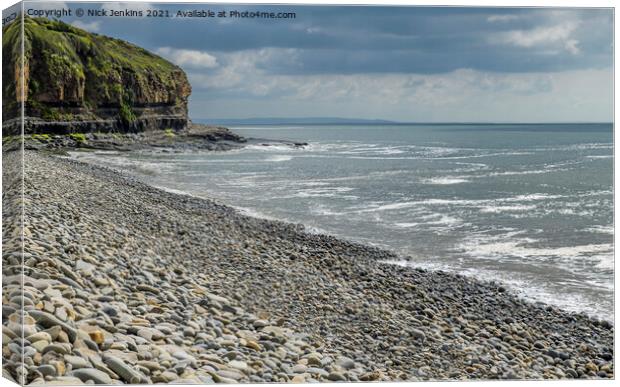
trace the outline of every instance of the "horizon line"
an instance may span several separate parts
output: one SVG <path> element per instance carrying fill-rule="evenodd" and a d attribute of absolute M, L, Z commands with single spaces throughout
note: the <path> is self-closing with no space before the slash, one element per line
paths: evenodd
<path fill-rule="evenodd" d="M 515 125 L 522 124 L 614 124 L 614 121 L 398 121 L 378 118 L 374 119 L 360 118 L 325 117 L 254 117 L 250 118 L 190 118 L 190 120 L 217 121 L 246 121 L 250 122 L 254 120 L 258 121 L 271 120 L 279 120 L 283 123 L 288 123 L 284 120 L 289 120 L 293 121 L 300 120 L 310 120 L 314 119 L 324 121 L 322 122 L 316 122 L 321 124 L 330 123 L 326 120 L 333 119 L 340 122 L 336 123 L 346 123 L 348 119 L 350 123 L 357 123 L 365 121 L 369 123 L 374 122 L 384 124 L 414 124 L 418 125 L 423 124 L 484 124 L 488 125 L 511 124 Z"/>

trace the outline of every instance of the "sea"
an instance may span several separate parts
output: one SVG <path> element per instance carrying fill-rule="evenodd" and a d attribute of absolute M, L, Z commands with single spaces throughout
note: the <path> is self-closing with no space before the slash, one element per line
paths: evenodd
<path fill-rule="evenodd" d="M 304 224 L 309 232 L 327 234 L 393 250 L 402 258 L 388 263 L 451 272 L 502 283 L 521 297 L 612 321 L 614 307 L 613 124 L 394 124 L 346 125 L 246 125 L 230 128 L 245 137 L 257 139 L 282 139 L 307 142 L 309 146 L 298 148 L 282 145 L 265 146 L 259 141 L 239 150 L 220 152 L 74 152 L 71 157 L 124 171 L 149 184 L 175 192 L 216 199 L 252 216 Z"/>

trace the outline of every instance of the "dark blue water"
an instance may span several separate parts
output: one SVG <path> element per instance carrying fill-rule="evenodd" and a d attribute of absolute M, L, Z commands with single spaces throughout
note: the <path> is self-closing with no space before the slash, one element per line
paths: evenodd
<path fill-rule="evenodd" d="M 237 151 L 214 153 L 186 153 L 78 154 L 78 158 L 127 170 L 152 184 L 201 196 L 218 198 L 255 216 L 276 218 L 304 224 L 314 230 L 389 248 L 414 259 L 412 265 L 447 270 L 504 282 L 523 296 L 609 319 L 613 318 L 613 131 L 610 124 L 505 125 L 379 125 L 239 127 L 235 131 L 247 137 L 297 140 L 311 143 L 306 149 L 254 146 Z"/>

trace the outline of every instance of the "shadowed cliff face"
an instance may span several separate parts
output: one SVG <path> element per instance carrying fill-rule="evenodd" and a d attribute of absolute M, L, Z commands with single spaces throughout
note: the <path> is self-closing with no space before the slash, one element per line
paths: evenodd
<path fill-rule="evenodd" d="M 191 92 L 191 87 L 183 70 L 162 58 L 128 42 L 88 32 L 61 22 L 40 18 L 25 17 L 24 22 L 24 71 L 21 70 L 21 37 L 19 20 L 5 27 L 3 38 L 3 110 L 6 118 L 18 117 L 21 94 L 21 76 L 24 76 L 26 131 L 40 133 L 60 133 L 102 131 L 134 132 L 152 129 L 180 129 L 187 125 L 187 100 Z M 6 121 L 3 125 L 8 133 L 15 132 L 18 126 Z"/>

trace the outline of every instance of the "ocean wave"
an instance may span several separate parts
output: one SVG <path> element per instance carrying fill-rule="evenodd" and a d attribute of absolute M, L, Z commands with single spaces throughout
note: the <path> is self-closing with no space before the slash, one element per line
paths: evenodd
<path fill-rule="evenodd" d="M 149 175 L 151 176 L 173 171 L 177 168 L 173 163 L 169 162 L 155 161 L 139 160 L 109 153 L 101 153 L 69 152 L 70 158 L 79 161 L 107 167 L 119 171 L 132 171 L 142 175 Z"/>
<path fill-rule="evenodd" d="M 509 205 L 507 206 L 484 206 L 480 208 L 480 212 L 485 213 L 494 213 L 515 212 L 519 212 L 530 211 L 538 208 L 534 205 Z"/>
<path fill-rule="evenodd" d="M 575 196 L 579 197 L 583 197 L 602 196 L 613 195 L 613 191 L 611 190 L 591 190 L 593 191 L 589 191 L 581 193 L 575 194 Z"/>
<path fill-rule="evenodd" d="M 597 226 L 593 226 L 585 228 L 584 231 L 589 231 L 587 232 L 606 234 L 610 235 L 614 235 L 614 226 L 612 225 L 606 225 L 608 226 L 600 225 L 595 225 Z"/>
<path fill-rule="evenodd" d="M 469 180 L 459 177 L 455 177 L 446 176 L 442 177 L 438 177 L 423 179 L 420 181 L 424 184 L 435 185 L 448 185 L 464 183 L 469 182 Z"/>
<path fill-rule="evenodd" d="M 315 215 L 322 216 L 341 216 L 343 213 L 339 211 L 334 211 L 333 209 L 329 208 L 322 204 L 318 203 L 317 203 L 310 208 L 310 213 Z"/>
<path fill-rule="evenodd" d="M 152 186 L 156 188 L 166 192 L 173 193 L 173 194 L 186 196 L 198 198 L 205 198 L 202 196 L 200 196 L 190 192 L 182 190 L 171 188 L 167 186 L 161 185 L 154 185 Z"/>
<path fill-rule="evenodd" d="M 341 197 L 353 199 L 357 199 L 359 197 L 352 195 L 341 195 L 344 193 L 350 192 L 354 190 L 354 188 L 348 187 L 328 187 L 324 188 L 318 188 L 301 190 L 291 195 L 290 197 L 306 198 L 321 197 Z"/>
<path fill-rule="evenodd" d="M 523 194 L 510 197 L 497 198 L 493 199 L 428 199 L 422 200 L 416 203 L 432 205 L 448 205 L 452 204 L 455 205 L 478 206 L 486 206 L 490 204 L 501 203 L 527 202 L 549 200 L 565 197 L 564 195 L 560 195 L 539 193 L 534 193 L 530 194 Z"/>
<path fill-rule="evenodd" d="M 100 155 L 119 155 L 120 153 L 119 151 L 109 150 L 97 150 L 93 151 L 93 154 Z M 69 154 L 76 153 L 81 153 L 79 152 L 71 152 L 70 150 Z"/>
<path fill-rule="evenodd" d="M 457 217 L 445 214 L 431 214 L 431 215 L 419 217 L 423 220 L 427 220 L 422 223 L 426 226 L 449 226 L 451 228 L 457 225 L 463 225 L 463 220 Z"/>
<path fill-rule="evenodd" d="M 513 155 L 527 155 L 533 153 L 521 152 L 508 152 L 504 153 L 499 153 L 479 154 L 455 156 L 431 155 L 396 156 L 390 157 L 385 154 L 360 154 L 360 155 L 348 153 L 338 153 L 330 155 L 326 155 L 306 154 L 305 157 L 314 158 L 343 158 L 357 160 L 417 160 L 438 161 L 453 160 L 477 158 L 502 156 Z"/>
<path fill-rule="evenodd" d="M 586 156 L 586 158 L 593 159 L 609 159 L 615 157 L 612 155 L 589 155 L 591 156 Z"/>
<path fill-rule="evenodd" d="M 293 159 L 293 156 L 287 155 L 276 155 L 265 158 L 265 161 L 272 162 L 278 162 L 289 161 Z"/>
<path fill-rule="evenodd" d="M 411 228 L 420 225 L 420 223 L 418 222 L 406 222 L 398 223 L 399 222 L 392 224 L 397 228 Z"/>
<path fill-rule="evenodd" d="M 239 206 L 233 206 L 234 208 L 244 215 L 255 218 L 269 220 L 278 220 L 278 218 L 271 216 L 252 208 Z"/>
<path fill-rule="evenodd" d="M 553 213 L 553 212 L 564 215 L 569 215 L 583 217 L 587 217 L 595 215 L 595 211 L 591 210 L 582 210 L 571 208 L 559 208 L 557 209 L 547 210 L 547 213 Z"/>
<path fill-rule="evenodd" d="M 453 156 L 437 157 L 437 159 L 442 160 L 460 159 L 481 158 L 487 157 L 508 156 L 516 156 L 531 155 L 535 153 L 523 151 L 507 151 L 505 152 L 501 152 L 487 153 L 467 155 L 457 156 Z"/>
<path fill-rule="evenodd" d="M 302 148 L 294 148 L 290 146 L 292 145 L 286 144 L 279 144 L 269 143 L 269 145 L 253 144 L 246 145 L 239 149 L 230 151 L 228 150 L 224 153 L 230 153 L 235 150 L 238 153 L 247 153 L 252 151 L 269 152 L 289 152 L 293 151 L 302 152 L 306 149 Z"/>
<path fill-rule="evenodd" d="M 488 164 L 482 163 L 478 163 L 458 162 L 453 162 L 453 164 L 460 165 L 465 165 L 470 167 L 461 168 L 457 168 L 450 171 L 453 173 L 462 173 L 475 172 L 488 169 L 490 168 Z"/>
<path fill-rule="evenodd" d="M 527 175 L 544 174 L 552 172 L 556 172 L 559 170 L 553 170 L 545 169 L 543 170 L 536 170 L 514 171 L 493 172 L 482 175 L 475 176 L 477 177 L 487 177 L 508 176 Z"/>
<path fill-rule="evenodd" d="M 427 199 L 407 201 L 375 205 L 368 205 L 361 209 L 353 208 L 348 209 L 358 213 L 388 211 L 404 209 L 421 206 L 440 206 L 453 205 L 469 207 L 484 208 L 502 203 L 508 203 L 531 202 L 556 199 L 564 197 L 563 195 L 558 195 L 538 193 L 524 194 L 511 197 L 507 197 L 494 199 Z"/>
<path fill-rule="evenodd" d="M 523 273 L 507 272 L 503 270 L 496 270 L 483 267 L 460 267 L 442 261 L 422 259 L 414 256 L 412 260 L 387 260 L 381 262 L 406 267 L 417 267 L 429 270 L 440 270 L 486 281 L 500 282 L 521 298 L 530 301 L 553 305 L 569 311 L 585 313 L 591 316 L 613 321 L 615 316 L 609 312 L 609 307 L 603 307 L 592 302 L 593 300 L 584 293 L 572 290 L 569 297 L 565 290 L 559 291 L 550 284 L 542 282 L 530 275 Z M 613 291 L 613 284 L 582 280 L 590 287 L 596 287 L 606 291 Z"/>
<path fill-rule="evenodd" d="M 579 144 L 575 144 L 556 146 L 537 147 L 527 148 L 536 151 L 545 151 L 543 152 L 552 151 L 564 151 L 587 150 L 609 149 L 613 149 L 613 143 L 583 143 Z"/>
<path fill-rule="evenodd" d="M 372 155 L 377 154 L 381 155 L 398 154 L 406 153 L 408 146 L 394 146 L 375 144 L 364 144 L 362 145 L 356 144 L 348 147 L 341 147 L 339 154 L 355 154 L 353 155 L 362 154 L 367 154 Z"/>
<path fill-rule="evenodd" d="M 569 265 L 577 264 L 580 270 L 584 267 L 574 260 L 578 258 L 593 258 L 595 264 L 608 265 L 610 259 L 613 263 L 613 243 L 595 244 L 588 244 L 556 247 L 534 246 L 534 244 L 541 244 L 539 240 L 529 237 L 522 236 L 523 232 L 510 232 L 504 234 L 491 236 L 489 235 L 479 235 L 471 237 L 456 246 L 455 250 L 463 252 L 472 257 L 480 257 L 502 259 L 512 256 L 524 259 L 536 259 L 549 258 L 558 259 Z"/>
<path fill-rule="evenodd" d="M 301 181 L 295 183 L 302 186 L 325 186 L 330 184 L 328 182 L 320 181 Z"/>

